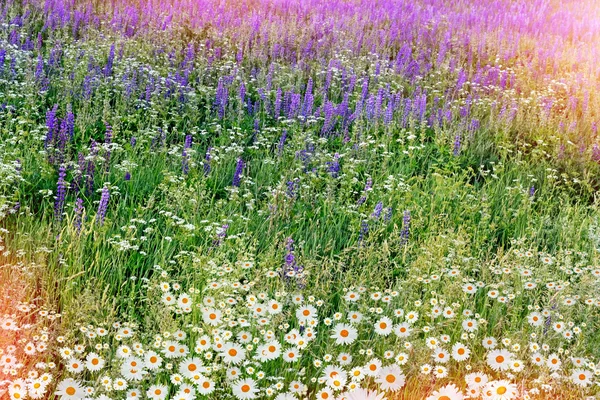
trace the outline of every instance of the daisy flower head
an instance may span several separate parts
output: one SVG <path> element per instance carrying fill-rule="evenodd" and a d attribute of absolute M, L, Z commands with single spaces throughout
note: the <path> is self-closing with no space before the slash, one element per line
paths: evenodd
<path fill-rule="evenodd" d="M 453 384 L 449 384 L 445 386 L 434 392 L 425 399 L 427 400 L 462 400 L 464 397 L 461 391 Z"/>
<path fill-rule="evenodd" d="M 393 328 L 393 323 L 391 319 L 387 317 L 384 317 L 380 319 L 374 324 L 374 329 L 376 333 L 382 336 L 387 336 L 392 332 Z"/>
<path fill-rule="evenodd" d="M 366 389 L 360 388 L 355 388 L 357 389 L 345 393 L 342 397 L 348 400 L 381 400 L 385 399 L 385 392 L 379 393 L 375 391 L 370 391 Z"/>
<path fill-rule="evenodd" d="M 233 393 L 235 397 L 241 400 L 249 399 L 253 399 L 257 397 L 259 390 L 255 381 L 249 377 L 245 379 L 240 379 L 236 381 L 231 385 Z"/>
<path fill-rule="evenodd" d="M 572 371 L 570 378 L 573 383 L 577 385 L 582 387 L 586 387 L 592 384 L 592 379 L 593 375 L 592 372 L 585 370 L 580 369 L 576 369 Z"/>
<path fill-rule="evenodd" d="M 86 397 L 86 393 L 84 389 L 79 382 L 71 378 L 69 378 L 60 382 L 57 386 L 55 394 L 59 396 L 63 400 L 78 400 L 82 399 Z"/>
<path fill-rule="evenodd" d="M 515 399 L 518 394 L 517 386 L 509 381 L 505 380 L 500 380 L 496 381 L 492 381 L 487 384 L 483 391 L 483 396 L 485 400 L 508 400 Z"/>
<path fill-rule="evenodd" d="M 221 349 L 221 355 L 225 363 L 232 364 L 238 364 L 242 362 L 246 357 L 246 351 L 241 345 L 230 342 L 227 342 Z"/>
<path fill-rule="evenodd" d="M 382 364 L 380 360 L 376 358 L 372 358 L 363 368 L 363 372 L 368 376 L 375 377 L 378 375 L 379 371 L 381 368 Z"/>
<path fill-rule="evenodd" d="M 296 311 L 296 318 L 301 322 L 306 322 L 317 317 L 317 311 L 315 307 L 311 305 L 306 305 L 299 307 Z"/>
<path fill-rule="evenodd" d="M 458 342 L 453 345 L 452 350 L 452 358 L 459 362 L 467 360 L 470 356 L 471 352 L 470 349 L 461 343 Z"/>
<path fill-rule="evenodd" d="M 164 385 L 153 385 L 152 384 L 146 392 L 146 394 L 147 398 L 153 400 L 162 400 L 166 398 L 168 394 L 168 387 Z"/>
<path fill-rule="evenodd" d="M 347 345 L 351 344 L 355 341 L 358 336 L 358 330 L 351 325 L 341 323 L 343 324 L 338 324 L 334 326 L 333 331 L 330 337 L 335 340 L 336 345 Z"/>
<path fill-rule="evenodd" d="M 487 362 L 490 367 L 496 371 L 505 371 L 510 369 L 510 365 L 512 358 L 512 353 L 504 349 L 499 350 L 494 350 L 489 352 L 486 358 Z"/>
<path fill-rule="evenodd" d="M 379 384 L 381 390 L 386 391 L 395 392 L 399 390 L 403 387 L 406 381 L 405 376 L 399 366 L 394 364 L 387 366 L 380 369 L 376 378 L 375 382 Z"/>
<path fill-rule="evenodd" d="M 470 387 L 481 388 L 485 386 L 488 382 L 489 379 L 487 375 L 483 373 L 478 372 L 474 372 L 474 373 L 467 374 L 465 377 L 466 384 Z"/>

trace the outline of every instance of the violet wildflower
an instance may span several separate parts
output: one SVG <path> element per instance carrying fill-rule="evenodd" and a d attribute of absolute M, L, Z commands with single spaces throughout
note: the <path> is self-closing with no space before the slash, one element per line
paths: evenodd
<path fill-rule="evenodd" d="M 210 163 L 211 159 L 211 147 L 209 147 L 206 152 L 205 159 L 203 165 L 204 175 L 206 176 L 210 173 L 211 169 Z"/>
<path fill-rule="evenodd" d="M 66 169 L 64 165 L 61 165 L 59 169 L 59 173 L 57 185 L 57 189 L 55 198 L 54 211 L 54 217 L 56 222 L 59 223 L 62 221 L 63 216 L 63 212 L 65 201 L 67 189 L 66 174 Z"/>
<path fill-rule="evenodd" d="M 331 176 L 335 178 L 338 177 L 340 171 L 339 154 L 335 153 L 334 157 L 334 161 L 326 163 L 328 164 L 328 171 L 331 175 Z"/>
<path fill-rule="evenodd" d="M 115 45 L 113 44 L 110 49 L 106 65 L 104 71 L 104 75 L 108 77 L 112 74 L 113 63 L 115 55 Z"/>
<path fill-rule="evenodd" d="M 232 186 L 237 187 L 239 187 L 241 182 L 241 178 L 245 164 L 242 158 L 240 157 L 237 162 L 232 183 Z"/>
<path fill-rule="evenodd" d="M 75 202 L 75 217 L 74 224 L 78 235 L 81 231 L 83 219 L 83 211 L 84 213 L 83 201 L 81 198 L 77 198 Z"/>
<path fill-rule="evenodd" d="M 357 204 L 360 206 L 361 205 L 366 201 L 368 191 L 370 191 L 372 187 L 372 179 L 369 177 L 367 180 L 367 181 L 363 190 L 363 195 L 359 199 Z"/>
<path fill-rule="evenodd" d="M 221 245 L 226 237 L 229 226 L 228 224 L 223 224 L 217 231 L 217 238 L 213 243 L 215 247 L 217 247 Z"/>
<path fill-rule="evenodd" d="M 404 245 L 408 243 L 409 237 L 410 235 L 410 231 L 411 215 L 409 210 L 404 211 L 402 231 L 400 233 L 401 244 Z"/>
<path fill-rule="evenodd" d="M 111 125 L 107 123 L 105 123 L 106 130 L 105 133 L 105 144 L 107 147 L 106 156 L 105 154 L 106 162 L 106 167 L 107 171 L 109 169 L 110 159 L 111 155 L 110 146 L 112 143 L 113 133 Z"/>
<path fill-rule="evenodd" d="M 389 222 L 390 221 L 392 217 L 393 211 L 392 207 L 388 207 L 384 215 L 384 220 L 385 222 Z"/>
<path fill-rule="evenodd" d="M 96 221 L 100 224 L 98 225 L 103 225 L 107 210 L 109 202 L 110 197 L 110 193 L 109 188 L 105 186 L 102 190 L 101 198 L 98 207 L 96 218 Z"/>
<path fill-rule="evenodd" d="M 461 136 L 458 132 L 455 137 L 454 144 L 453 154 L 454 156 L 458 156 L 460 154 L 461 148 Z"/>
<path fill-rule="evenodd" d="M 370 216 L 374 219 L 379 219 L 381 215 L 381 213 L 383 209 L 383 204 L 381 201 L 377 203 L 373 212 Z"/>
<path fill-rule="evenodd" d="M 289 198 L 293 198 L 297 197 L 298 191 L 300 184 L 299 180 L 300 179 L 296 178 L 295 179 L 287 182 L 287 189 L 286 193 Z"/>
<path fill-rule="evenodd" d="M 369 228 L 368 221 L 364 220 L 361 223 L 361 228 L 360 228 L 358 240 L 359 244 L 360 245 L 363 241 L 365 237 L 369 230 Z"/>
<path fill-rule="evenodd" d="M 279 141 L 278 148 L 278 155 L 281 157 L 283 153 L 285 142 L 287 138 L 287 130 L 283 130 L 282 134 Z"/>

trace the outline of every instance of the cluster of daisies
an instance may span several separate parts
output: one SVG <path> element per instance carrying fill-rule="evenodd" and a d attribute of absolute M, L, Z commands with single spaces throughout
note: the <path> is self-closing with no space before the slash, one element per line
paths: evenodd
<path fill-rule="evenodd" d="M 597 300 L 570 294 L 579 278 L 596 288 L 598 272 L 594 267 L 570 266 L 562 259 L 565 279 L 552 286 L 543 281 L 544 271 L 557 266 L 557 258 L 517 251 L 500 267 L 491 267 L 490 272 L 505 284 L 490 278 L 487 284 L 469 279 L 455 280 L 464 273 L 459 267 L 430 276 L 431 283 L 419 278 L 400 283 L 431 288 L 432 283 L 459 288 L 452 300 L 433 290 L 413 299 L 399 284 L 394 290 L 355 286 L 317 296 L 288 283 L 279 271 L 262 269 L 249 260 L 235 263 L 211 261 L 201 266 L 202 277 L 194 281 L 201 287 L 186 287 L 159 267 L 147 287 L 151 301 L 171 314 L 173 328 L 151 333 L 133 323 L 113 323 L 105 326 L 81 325 L 73 336 L 53 338 L 54 359 L 46 352 L 51 337 L 46 330 L 2 350 L 1 366 L 6 378 L 1 386 L 11 399 L 42 399 L 53 394 L 64 400 L 163 399 L 188 400 L 197 398 L 268 399 L 384 399 L 402 395 L 418 384 L 422 398 L 429 400 L 483 399 L 496 400 L 546 398 L 566 386 L 586 396 L 599 385 L 600 368 L 591 355 L 579 355 L 577 343 L 597 312 Z M 525 316 L 521 330 L 498 337 L 489 334 L 493 327 L 477 302 L 487 302 L 485 308 L 503 307 L 501 312 L 515 312 L 510 307 L 535 290 L 551 293 L 546 307 L 524 303 L 517 309 Z M 4 316 L 1 326 L 4 331 L 19 331 L 17 316 Z M 44 355 L 53 362 L 32 362 Z M 582 317 L 580 307 L 592 307 Z M 32 311 L 27 305 L 21 309 L 26 314 Z M 46 319 L 55 315 L 41 310 Z M 522 284 L 521 291 L 513 290 L 516 284 Z M 497 301 L 503 295 L 508 301 Z"/>

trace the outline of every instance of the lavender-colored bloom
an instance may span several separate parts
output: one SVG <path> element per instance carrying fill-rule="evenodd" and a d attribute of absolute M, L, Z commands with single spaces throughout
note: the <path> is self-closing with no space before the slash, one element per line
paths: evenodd
<path fill-rule="evenodd" d="M 367 180 L 367 181 L 363 190 L 363 195 L 359 199 L 357 204 L 360 206 L 361 205 L 366 201 L 368 191 L 372 188 L 372 179 L 369 177 Z"/>
<path fill-rule="evenodd" d="M 381 201 L 377 203 L 373 212 L 370 216 L 374 219 L 379 219 L 381 215 L 381 213 L 383 209 L 383 204 Z"/>
<path fill-rule="evenodd" d="M 461 148 L 461 136 L 458 132 L 455 137 L 454 143 L 454 147 L 453 152 L 454 156 L 458 156 L 460 154 Z"/>
<path fill-rule="evenodd" d="M 67 189 L 66 174 L 66 169 L 64 165 L 61 165 L 59 169 L 59 173 L 56 192 L 54 208 L 54 218 L 57 223 L 61 222 L 63 218 L 63 213 L 66 196 Z"/>
<path fill-rule="evenodd" d="M 532 197 L 534 196 L 536 191 L 535 186 L 532 185 L 529 190 L 529 196 Z"/>
<path fill-rule="evenodd" d="M 109 202 L 110 197 L 110 193 L 109 188 L 105 186 L 102 190 L 101 198 L 98 207 L 96 218 L 96 221 L 100 224 L 98 225 L 103 225 L 107 210 Z"/>
<path fill-rule="evenodd" d="M 137 140 L 135 136 L 132 136 L 130 140 L 130 144 L 131 148 L 134 148 L 136 144 Z"/>
<path fill-rule="evenodd" d="M 239 187 L 241 182 L 241 178 L 245 164 L 242 158 L 240 157 L 237 162 L 232 183 L 232 186 L 237 187 Z"/>
<path fill-rule="evenodd" d="M 105 131 L 105 138 L 104 142 L 107 147 L 106 156 L 105 154 L 106 164 L 106 169 L 108 172 L 108 170 L 110 166 L 110 161 L 111 155 L 110 146 L 112 143 L 113 133 L 111 125 L 107 123 L 105 123 L 106 130 Z"/>
<path fill-rule="evenodd" d="M 130 181 L 131 179 L 131 175 L 129 171 L 128 170 L 125 174 L 124 179 L 126 181 Z"/>
<path fill-rule="evenodd" d="M 303 274 L 304 266 L 298 264 L 294 252 L 294 240 L 289 236 L 286 240 L 286 253 L 284 257 L 284 262 L 280 274 L 283 281 L 287 283 L 292 283 L 292 276 L 296 285 L 300 288 L 304 287 L 305 283 Z"/>
<path fill-rule="evenodd" d="M 52 109 L 48 110 L 46 114 L 46 126 L 48 130 L 45 140 L 45 146 L 46 148 L 54 141 L 55 135 L 59 127 L 58 118 L 57 119 L 58 104 L 55 104 Z"/>
<path fill-rule="evenodd" d="M 338 177 L 341 167 L 340 169 L 339 157 L 340 157 L 338 153 L 335 153 L 334 157 L 334 161 L 326 163 L 328 164 L 328 171 L 331 175 L 331 176 L 335 178 Z"/>
<path fill-rule="evenodd" d="M 110 49 L 107 61 L 107 63 L 104 70 L 104 75 L 108 77 L 112 74 L 113 63 L 115 55 L 115 45 L 113 44 Z"/>
<path fill-rule="evenodd" d="M 1 49 L 0 50 L 0 76 L 3 74 L 7 51 L 3 48 Z"/>
<path fill-rule="evenodd" d="M 289 198 L 294 198 L 297 196 L 300 185 L 299 178 L 294 178 L 296 179 L 287 182 L 287 189 L 286 193 Z"/>
<path fill-rule="evenodd" d="M 390 221 L 392 217 L 393 211 L 392 207 L 388 207 L 386 210 L 384 217 L 384 221 L 387 222 L 389 222 Z"/>
<path fill-rule="evenodd" d="M 229 224 L 224 224 L 217 232 L 217 238 L 213 243 L 215 247 L 217 247 L 221 245 L 225 239 L 227 235 L 227 232 L 229 228 Z"/>
<path fill-rule="evenodd" d="M 361 228 L 360 228 L 358 240 L 359 244 L 360 245 L 363 241 L 365 237 L 369 230 L 368 220 L 363 220 L 361 223 Z"/>
<path fill-rule="evenodd" d="M 83 201 L 81 198 L 77 198 L 75 202 L 75 217 L 74 224 L 78 235 L 81 231 L 83 219 L 83 211 L 84 213 Z"/>
<path fill-rule="evenodd" d="M 281 157 L 283 153 L 285 142 L 287 138 L 287 130 L 283 130 L 282 134 L 279 141 L 278 148 L 278 155 Z"/>
<path fill-rule="evenodd" d="M 75 120 L 71 105 L 70 103 L 67 107 L 67 111 L 64 122 L 65 124 L 66 133 L 67 133 L 70 140 L 72 140 L 74 136 L 74 132 Z"/>
<path fill-rule="evenodd" d="M 400 233 L 401 244 L 403 245 L 407 244 L 410 236 L 410 230 L 411 216 L 410 211 L 406 210 L 407 211 L 404 211 L 403 221 L 403 225 L 402 229 Z"/>
<path fill-rule="evenodd" d="M 206 176 L 210 173 L 211 169 L 210 163 L 211 159 L 211 153 L 210 153 L 212 148 L 210 147 L 209 147 L 206 152 L 205 159 L 203 164 L 204 174 Z"/>
<path fill-rule="evenodd" d="M 184 145 L 184 149 L 190 149 L 192 146 L 192 135 L 186 135 L 185 138 Z"/>

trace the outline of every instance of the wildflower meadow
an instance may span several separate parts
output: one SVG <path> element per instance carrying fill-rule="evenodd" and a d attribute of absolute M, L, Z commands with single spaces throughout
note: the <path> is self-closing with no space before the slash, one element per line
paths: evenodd
<path fill-rule="evenodd" d="M 270 400 L 425 400 L 600 399 L 600 45 L 600 1 L 585 0 L 0 0 L 0 399 L 113 400 L 265 399 Z"/>

